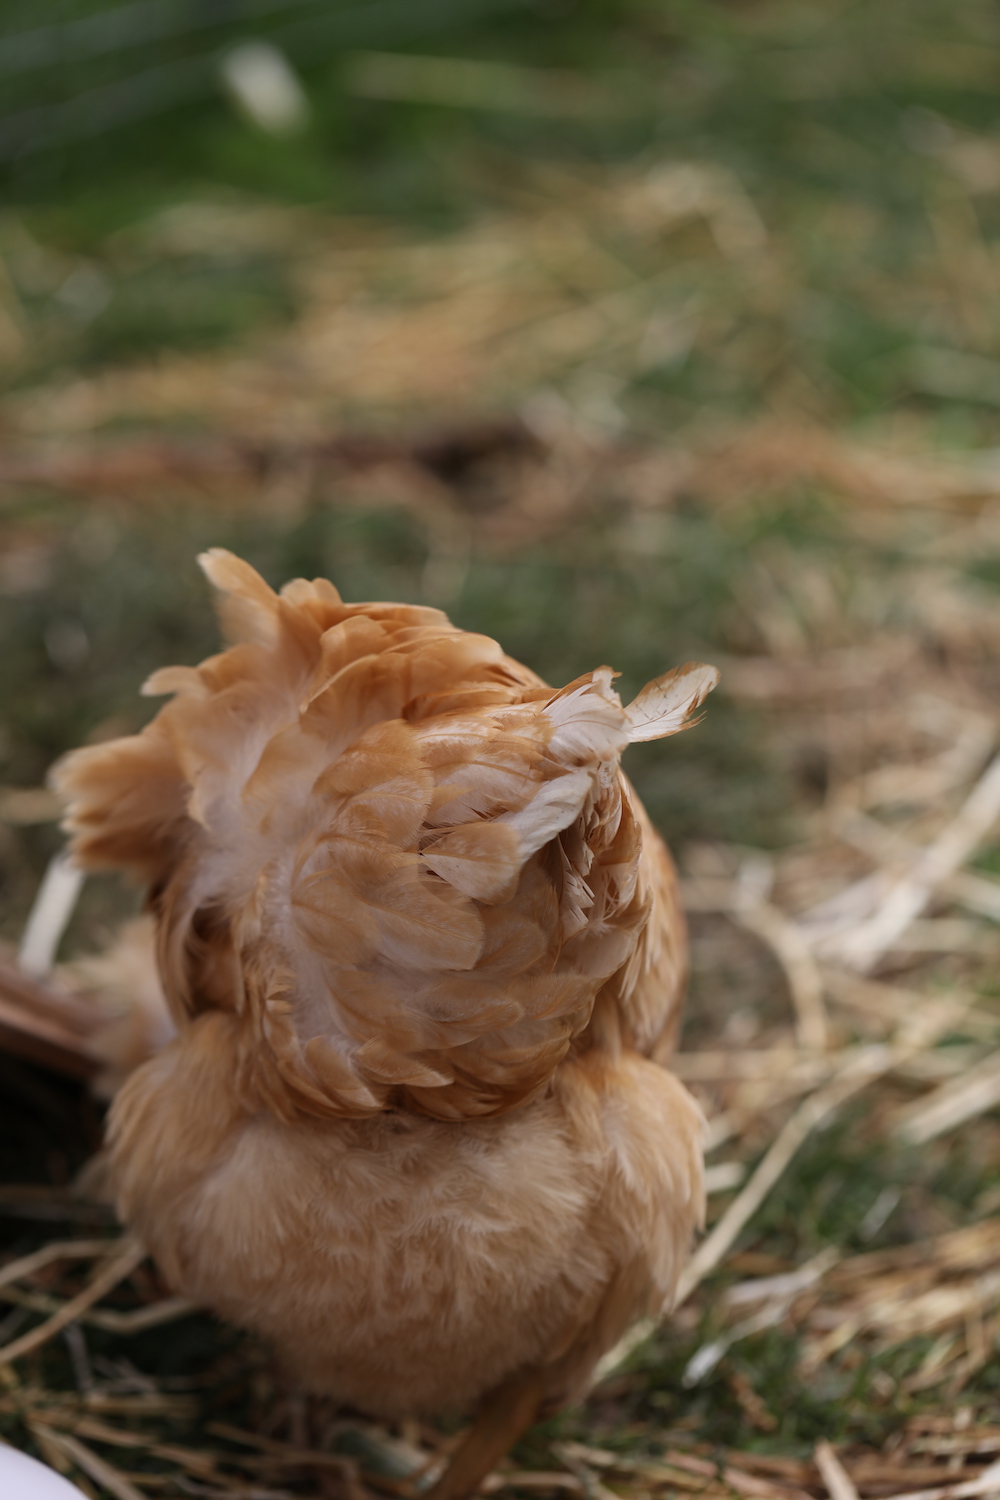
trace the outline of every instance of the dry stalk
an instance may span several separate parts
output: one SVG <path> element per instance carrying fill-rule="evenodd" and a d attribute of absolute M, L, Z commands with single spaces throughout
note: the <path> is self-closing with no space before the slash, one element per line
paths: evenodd
<path fill-rule="evenodd" d="M 131 1274 L 146 1257 L 146 1250 L 128 1235 L 120 1241 L 121 1251 L 112 1262 L 95 1276 L 90 1284 L 41 1325 L 0 1349 L 0 1365 L 9 1364 L 42 1346 L 106 1295 L 112 1289 Z"/>
<path fill-rule="evenodd" d="M 829 1442 L 822 1440 L 816 1446 L 814 1453 L 814 1461 L 825 1485 L 831 1500 L 859 1500 L 857 1488 Z"/>
<path fill-rule="evenodd" d="M 84 1241 L 56 1241 L 42 1247 L 38 1250 L 0 1267 L 0 1287 L 4 1287 L 33 1274 L 48 1265 L 63 1259 L 88 1259 L 101 1257 L 114 1252 L 119 1247 L 120 1241 L 104 1239 Z"/>
<path fill-rule="evenodd" d="M 189 1298 L 174 1296 L 127 1311 L 100 1308 L 84 1311 L 75 1321 L 123 1336 L 130 1336 L 157 1327 L 162 1327 L 203 1310 L 202 1305 Z M 61 1313 L 66 1304 L 58 1298 L 42 1293 L 23 1292 L 13 1287 L 1 1287 L 0 1300 L 34 1311 L 49 1315 Z"/>
<path fill-rule="evenodd" d="M 582 1480 L 573 1474 L 556 1471 L 497 1471 L 488 1476 L 480 1486 L 480 1493 L 495 1494 L 507 1489 L 538 1491 L 545 1493 L 561 1492 L 576 1496 L 584 1496 L 588 1493 Z"/>
<path fill-rule="evenodd" d="M 204 1310 L 203 1306 L 195 1300 L 181 1296 L 173 1296 L 129 1311 L 101 1310 L 88 1314 L 86 1320 L 97 1326 L 122 1335 L 131 1335 L 157 1327 L 161 1327 Z"/>
<path fill-rule="evenodd" d="M 823 1052 L 829 1044 L 829 1031 L 821 975 L 813 952 L 799 928 L 776 907 L 768 902 L 733 906 L 732 915 L 741 925 L 764 941 L 771 948 L 784 971 L 795 1010 L 798 1040 L 801 1047 L 808 1051 Z"/>
<path fill-rule="evenodd" d="M 1000 1052 L 994 1052 L 976 1065 L 967 1069 L 958 1077 L 947 1082 L 900 1116 L 896 1129 L 901 1139 L 912 1145 L 924 1144 L 977 1117 L 1000 1104 Z"/>
<path fill-rule="evenodd" d="M 957 1390 L 984 1361 L 993 1345 L 985 1327 L 995 1324 L 1000 1297 L 1000 1274 L 995 1270 L 1000 1221 L 993 1218 L 918 1244 L 901 1246 L 840 1262 L 828 1276 L 825 1290 L 842 1299 L 838 1308 L 821 1301 L 809 1310 L 805 1324 L 819 1336 L 807 1338 L 799 1367 L 806 1375 L 863 1333 L 873 1338 L 878 1348 L 887 1348 L 917 1336 L 937 1337 L 919 1370 L 907 1380 L 905 1387 L 910 1392 L 941 1384 L 952 1366 L 951 1385 Z"/>
<path fill-rule="evenodd" d="M 926 908 L 938 890 L 955 874 L 992 830 L 1000 813 L 1000 755 L 991 762 L 957 814 L 932 843 L 923 850 L 905 875 L 895 881 L 872 914 L 845 932 L 818 942 L 814 946 L 825 958 L 838 960 L 858 972 L 869 972 Z"/>
<path fill-rule="evenodd" d="M 1000 1493 L 1000 1462 L 992 1463 L 977 1479 L 922 1490 L 898 1493 L 887 1497 L 887 1500 L 972 1500 L 976 1497 L 996 1494 Z"/>

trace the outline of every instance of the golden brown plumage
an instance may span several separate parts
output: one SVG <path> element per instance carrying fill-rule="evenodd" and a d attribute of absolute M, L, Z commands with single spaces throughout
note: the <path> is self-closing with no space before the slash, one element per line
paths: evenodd
<path fill-rule="evenodd" d="M 109 1137 L 120 1206 L 175 1286 L 271 1338 L 303 1382 L 380 1415 L 468 1407 L 498 1385 L 527 1413 L 581 1390 L 598 1358 L 634 1318 L 668 1302 L 702 1204 L 698 1109 L 660 1064 L 675 1030 L 684 963 L 683 932 L 670 860 L 618 766 L 625 744 L 680 730 L 716 681 L 714 669 L 689 666 L 651 684 L 624 710 L 603 667 L 556 693 L 487 638 L 456 630 L 438 610 L 386 604 L 345 605 L 328 582 L 295 580 L 276 596 L 246 563 L 217 550 L 203 559 L 234 646 L 197 667 L 157 672 L 146 689 L 175 695 L 140 735 L 73 753 L 57 770 L 78 860 L 129 869 L 149 884 L 160 971 L 178 1037 L 130 1077 L 113 1107 Z"/>

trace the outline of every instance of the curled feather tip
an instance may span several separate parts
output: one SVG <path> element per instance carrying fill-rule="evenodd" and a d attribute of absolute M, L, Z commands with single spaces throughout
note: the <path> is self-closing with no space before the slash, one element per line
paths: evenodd
<path fill-rule="evenodd" d="M 693 715 L 718 682 L 720 673 L 716 667 L 701 663 L 689 662 L 654 680 L 645 686 L 625 711 L 630 741 L 634 743 L 666 737 L 691 726 L 697 722 Z"/>

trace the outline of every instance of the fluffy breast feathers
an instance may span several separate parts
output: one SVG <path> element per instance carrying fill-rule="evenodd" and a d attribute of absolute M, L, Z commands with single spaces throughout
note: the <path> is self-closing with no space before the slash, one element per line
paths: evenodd
<path fill-rule="evenodd" d="M 126 868 L 150 885 L 164 986 L 178 1027 L 210 1009 L 240 1017 L 240 1088 L 280 1116 L 363 1117 L 397 1106 L 445 1120 L 498 1114 L 540 1092 L 589 1022 L 602 991 L 624 1006 L 642 977 L 641 946 L 657 890 L 641 864 L 643 814 L 617 766 L 626 744 L 684 729 L 718 677 L 713 668 L 690 664 L 650 684 L 624 709 L 605 666 L 555 692 L 488 638 L 458 630 L 438 610 L 389 604 L 345 604 L 326 580 L 295 580 L 276 595 L 247 563 L 216 549 L 200 561 L 221 596 L 222 624 L 235 645 L 196 668 L 168 668 L 153 675 L 145 691 L 173 696 L 141 734 L 72 753 L 57 768 L 54 782 L 68 801 L 74 854 L 83 865 Z"/>

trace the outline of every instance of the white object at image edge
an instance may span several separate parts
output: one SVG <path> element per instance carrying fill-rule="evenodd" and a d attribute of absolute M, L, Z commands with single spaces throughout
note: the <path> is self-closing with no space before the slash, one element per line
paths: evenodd
<path fill-rule="evenodd" d="M 0 1443 L 0 1493 L 4 1500 L 86 1500 L 81 1491 L 75 1486 L 48 1467 L 20 1451 Z"/>

